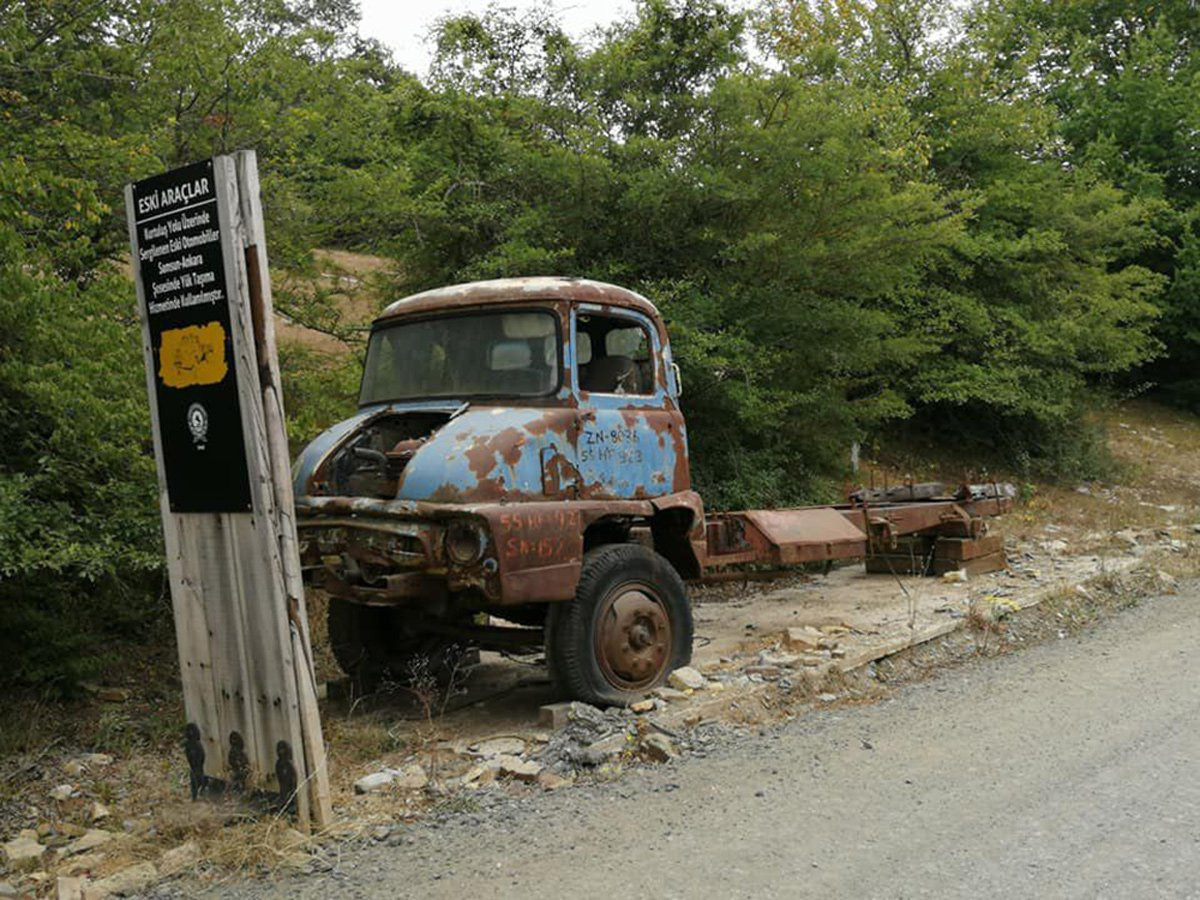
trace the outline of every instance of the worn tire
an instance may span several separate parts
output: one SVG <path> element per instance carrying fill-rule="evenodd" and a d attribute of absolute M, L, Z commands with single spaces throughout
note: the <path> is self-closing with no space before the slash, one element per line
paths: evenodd
<path fill-rule="evenodd" d="M 464 648 L 456 650 L 454 640 L 435 634 L 412 633 L 404 627 L 403 610 L 365 606 L 331 596 L 327 616 L 329 640 L 334 657 L 342 671 L 351 679 L 357 692 L 365 694 L 374 692 L 386 679 L 405 684 L 411 681 L 413 660 L 422 660 L 423 671 L 438 684 L 445 685 L 455 676 L 455 658 L 460 661 L 472 652 Z"/>
<path fill-rule="evenodd" d="M 332 653 L 340 668 L 351 680 L 357 692 L 370 693 L 374 691 L 387 669 L 388 610 L 351 603 L 341 598 L 329 597 L 327 620 L 328 635 Z"/>
<path fill-rule="evenodd" d="M 639 544 L 612 544 L 590 551 L 585 557 L 574 601 L 555 605 L 548 620 L 550 671 L 570 696 L 588 702 L 607 705 L 625 705 L 641 698 L 648 690 L 664 682 L 671 671 L 690 662 L 693 636 L 693 620 L 685 586 L 676 571 L 662 556 Z"/>

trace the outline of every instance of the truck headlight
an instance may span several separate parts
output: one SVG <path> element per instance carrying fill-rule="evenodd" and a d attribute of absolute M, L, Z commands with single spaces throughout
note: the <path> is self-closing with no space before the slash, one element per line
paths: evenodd
<path fill-rule="evenodd" d="M 483 556 L 486 546 L 486 534 L 481 526 L 470 520 L 463 519 L 452 522 L 446 529 L 444 537 L 444 547 L 447 559 L 458 566 L 468 566 L 477 563 Z"/>

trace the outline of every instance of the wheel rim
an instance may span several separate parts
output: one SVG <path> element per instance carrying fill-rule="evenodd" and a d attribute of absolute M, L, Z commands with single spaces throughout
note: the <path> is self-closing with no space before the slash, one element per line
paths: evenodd
<path fill-rule="evenodd" d="M 606 679 L 619 689 L 634 690 L 652 685 L 659 679 L 668 663 L 671 644 L 671 625 L 664 606 L 653 589 L 643 584 L 626 584 L 610 592 L 598 611 L 595 639 L 596 658 Z"/>

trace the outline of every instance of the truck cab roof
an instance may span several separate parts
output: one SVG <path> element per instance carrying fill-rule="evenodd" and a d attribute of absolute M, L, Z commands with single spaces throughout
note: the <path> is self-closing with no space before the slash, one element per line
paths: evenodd
<path fill-rule="evenodd" d="M 374 322 L 380 324 L 397 317 L 426 313 L 440 312 L 459 307 L 472 307 L 533 301 L 561 301 L 592 304 L 635 310 L 657 321 L 660 316 L 654 304 L 640 294 L 618 286 L 588 279 L 556 276 L 537 276 L 479 281 L 443 287 L 415 294 L 396 301 L 385 308 Z"/>

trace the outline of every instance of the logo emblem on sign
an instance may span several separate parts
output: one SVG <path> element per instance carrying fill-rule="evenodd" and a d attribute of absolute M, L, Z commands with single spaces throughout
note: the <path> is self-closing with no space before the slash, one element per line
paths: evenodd
<path fill-rule="evenodd" d="M 198 403 L 192 403 L 187 409 L 187 424 L 194 443 L 201 449 L 205 446 L 209 422 L 209 417 L 205 407 Z"/>

